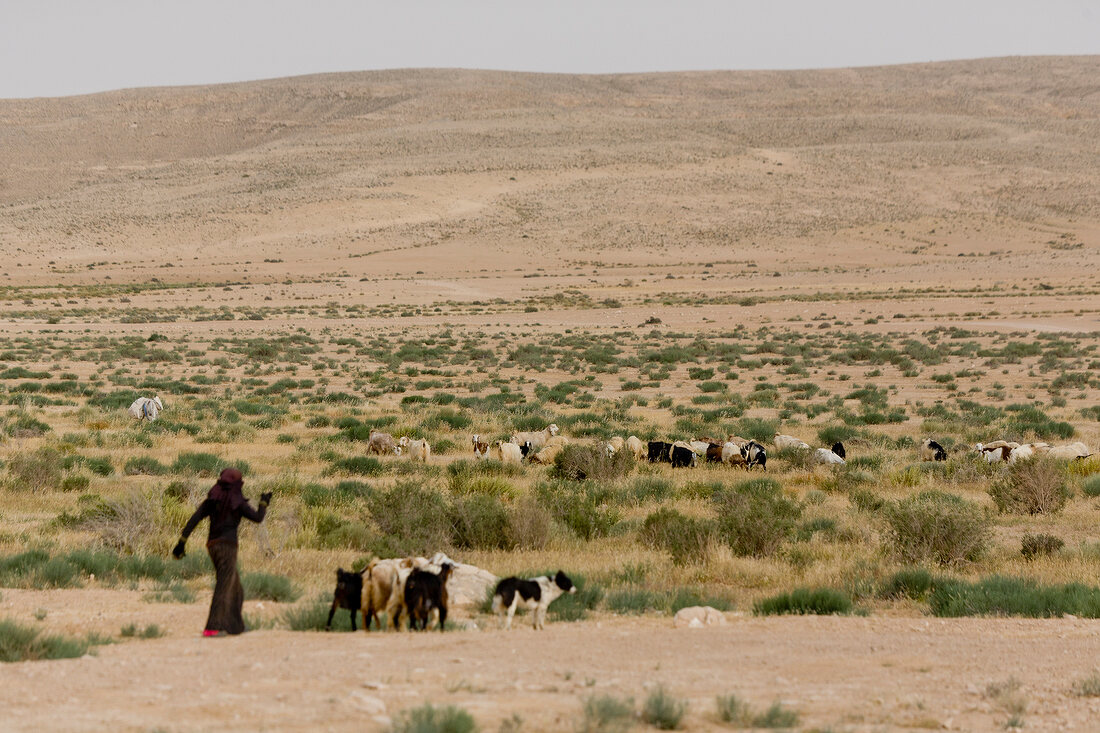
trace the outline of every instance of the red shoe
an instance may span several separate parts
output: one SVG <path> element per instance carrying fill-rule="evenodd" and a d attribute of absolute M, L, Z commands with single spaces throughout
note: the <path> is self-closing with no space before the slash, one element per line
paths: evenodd
<path fill-rule="evenodd" d="M 226 632 L 219 630 L 215 630 L 207 629 L 203 631 L 203 637 L 217 637 L 226 636 Z"/>

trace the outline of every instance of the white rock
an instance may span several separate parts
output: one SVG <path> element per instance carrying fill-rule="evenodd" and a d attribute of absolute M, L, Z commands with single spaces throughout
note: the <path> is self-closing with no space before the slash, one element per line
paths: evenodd
<path fill-rule="evenodd" d="M 723 625 L 727 623 L 725 616 L 718 610 L 708 606 L 704 607 L 697 606 L 683 608 L 674 615 L 673 624 L 675 628 L 700 628 L 706 626 Z"/>
<path fill-rule="evenodd" d="M 379 697 L 371 696 L 359 691 L 354 691 L 348 697 L 348 703 L 369 715 L 384 715 L 386 711 L 385 703 Z"/>

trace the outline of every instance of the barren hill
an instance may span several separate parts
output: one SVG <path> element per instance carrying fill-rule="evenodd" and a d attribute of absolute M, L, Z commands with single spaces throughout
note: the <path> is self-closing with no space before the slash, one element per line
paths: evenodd
<path fill-rule="evenodd" d="M 1036 250 L 1061 235 L 1072 241 L 1095 236 L 1100 215 L 1100 57 L 1014 58 L 830 71 L 686 73 L 584 76 L 441 70 L 411 70 L 321 75 L 216 86 L 127 90 L 72 98 L 0 101 L 0 248 L 9 266 L 22 263 L 18 281 L 86 281 L 110 272 L 115 279 L 146 278 L 150 267 L 180 266 L 173 278 L 214 279 L 230 270 L 263 280 L 310 274 L 459 276 L 464 273 L 604 264 L 665 265 L 673 262 L 752 261 L 783 271 L 816 252 L 843 266 L 945 264 L 957 276 L 959 254 Z M 985 277 L 985 264 L 967 261 L 972 277 Z"/>

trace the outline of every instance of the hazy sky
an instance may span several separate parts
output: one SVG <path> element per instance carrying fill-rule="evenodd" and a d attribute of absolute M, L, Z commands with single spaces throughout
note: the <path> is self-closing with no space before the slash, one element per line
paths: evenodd
<path fill-rule="evenodd" d="M 56 96 L 130 87 L 214 83 L 332 71 L 419 67 L 452 67 L 578 73 L 684 70 L 839 67 L 1011 55 L 1100 54 L 1100 2 L 1093 0 L 565 0 L 297 0 L 0 0 L 0 97 Z"/>

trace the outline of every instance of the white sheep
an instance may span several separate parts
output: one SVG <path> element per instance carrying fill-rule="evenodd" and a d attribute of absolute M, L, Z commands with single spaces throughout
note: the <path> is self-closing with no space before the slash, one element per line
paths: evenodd
<path fill-rule="evenodd" d="M 817 448 L 814 453 L 814 459 L 816 463 L 826 464 L 845 465 L 845 460 L 831 450 L 824 448 Z"/>
<path fill-rule="evenodd" d="M 530 431 L 513 433 L 509 441 L 517 445 L 522 445 L 526 442 L 530 442 L 532 449 L 537 450 L 546 445 L 548 441 L 559 433 L 559 427 L 555 424 L 551 424 L 542 431 Z"/>
<path fill-rule="evenodd" d="M 773 439 L 775 445 L 777 449 L 782 450 L 787 448 L 807 450 L 811 447 L 808 444 L 801 440 L 792 436 L 776 433 Z"/>
<path fill-rule="evenodd" d="M 747 466 L 747 459 L 744 453 L 743 447 L 732 441 L 728 441 L 723 444 L 721 457 L 723 463 L 732 466 Z"/>
<path fill-rule="evenodd" d="M 564 449 L 564 445 L 559 444 L 547 445 L 537 452 L 533 454 L 529 454 L 530 459 L 536 463 L 544 465 L 548 465 L 553 463 L 557 455 Z"/>
<path fill-rule="evenodd" d="M 399 446 L 409 459 L 423 462 L 427 462 L 431 452 L 431 447 L 427 440 L 411 439 L 407 436 L 403 436 L 398 442 Z"/>
<path fill-rule="evenodd" d="M 154 398 L 139 397 L 132 403 L 128 409 L 128 414 L 133 418 L 137 420 L 145 420 L 152 422 L 156 420 L 160 411 L 164 409 L 159 396 L 152 397 Z"/>
<path fill-rule="evenodd" d="M 622 450 L 625 444 L 625 440 L 620 436 L 613 436 L 607 443 L 609 449 L 608 453 L 609 457 L 613 457 L 618 451 Z"/>
<path fill-rule="evenodd" d="M 1050 457 L 1059 460 L 1068 460 L 1088 458 L 1092 453 L 1084 442 L 1076 442 L 1066 445 L 1052 447 L 1046 452 Z"/>
<path fill-rule="evenodd" d="M 523 458 L 522 450 L 519 445 L 513 442 L 497 441 L 492 448 L 492 457 L 504 463 L 509 463 L 522 464 Z"/>
<path fill-rule="evenodd" d="M 632 435 L 626 439 L 626 446 L 633 456 L 635 460 L 645 460 L 647 457 L 647 445 L 636 436 Z"/>

